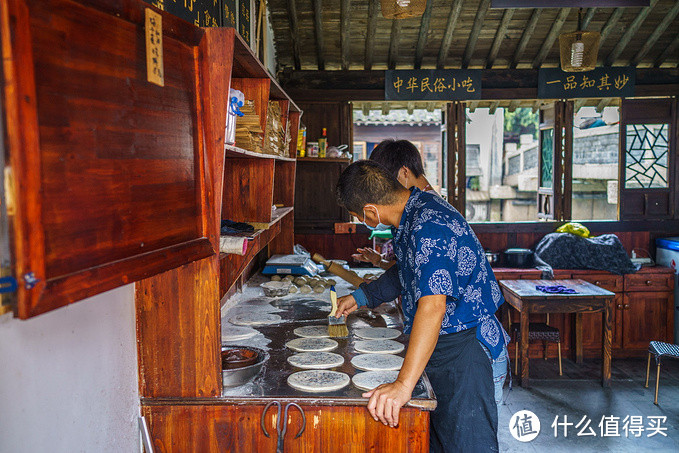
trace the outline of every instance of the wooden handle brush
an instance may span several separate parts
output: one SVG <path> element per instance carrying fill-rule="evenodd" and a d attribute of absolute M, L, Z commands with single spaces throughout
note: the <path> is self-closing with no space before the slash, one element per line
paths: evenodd
<path fill-rule="evenodd" d="M 339 277 L 343 279 L 354 286 L 358 288 L 361 283 L 365 281 L 354 272 L 350 270 L 346 269 L 342 266 L 334 262 L 326 260 L 325 258 L 318 254 L 314 254 L 312 258 L 314 261 L 325 266 L 328 271 Z"/>
<path fill-rule="evenodd" d="M 331 337 L 347 337 L 349 332 L 346 323 L 346 316 L 342 316 L 339 318 L 336 317 L 337 307 L 337 296 L 334 285 L 330 287 L 330 293 L 332 308 L 330 315 L 328 317 L 329 328 L 328 329 L 328 335 Z"/>

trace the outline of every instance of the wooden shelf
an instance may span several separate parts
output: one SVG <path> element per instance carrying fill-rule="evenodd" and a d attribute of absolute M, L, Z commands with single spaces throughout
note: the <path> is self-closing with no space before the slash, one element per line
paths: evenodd
<path fill-rule="evenodd" d="M 312 162 L 344 162 L 348 163 L 352 160 L 348 158 L 327 158 L 305 157 L 299 157 L 298 156 L 297 161 Z"/>
<path fill-rule="evenodd" d="M 297 160 L 294 158 L 277 155 L 268 154 L 251 151 L 244 149 L 231 145 L 225 145 L 225 158 L 253 158 L 272 159 L 282 161 L 291 161 L 293 162 Z"/>
<path fill-rule="evenodd" d="M 275 224 L 280 221 L 283 217 L 293 211 L 293 207 L 281 207 L 276 210 L 272 218 L 271 222 L 267 223 L 255 222 L 246 222 L 258 229 L 266 230 L 271 228 Z"/>

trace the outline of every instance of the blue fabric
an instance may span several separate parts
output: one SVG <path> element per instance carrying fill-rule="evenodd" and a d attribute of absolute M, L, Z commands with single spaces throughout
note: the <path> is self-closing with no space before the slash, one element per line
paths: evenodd
<path fill-rule="evenodd" d="M 550 286 L 542 285 L 536 285 L 536 290 L 546 293 L 551 294 L 575 294 L 578 292 L 571 288 L 566 287 L 562 285 L 554 285 Z"/>
<path fill-rule="evenodd" d="M 393 265 L 388 269 L 376 280 L 370 283 L 362 283 L 358 289 L 353 294 L 359 307 L 365 305 L 371 308 L 375 308 L 383 303 L 393 301 L 401 295 L 402 289 L 399 278 L 397 265 Z"/>
<path fill-rule="evenodd" d="M 490 350 L 493 359 L 499 357 L 508 340 L 508 336 L 494 314 L 504 300 L 483 248 L 469 225 L 459 212 L 440 197 L 412 188 L 401 219 L 399 227 L 394 236 L 394 246 L 398 264 L 398 273 L 403 292 L 402 307 L 404 314 L 404 332 L 410 333 L 419 298 L 431 295 L 446 295 L 446 310 L 439 335 L 459 332 L 477 327 L 477 339 Z"/>

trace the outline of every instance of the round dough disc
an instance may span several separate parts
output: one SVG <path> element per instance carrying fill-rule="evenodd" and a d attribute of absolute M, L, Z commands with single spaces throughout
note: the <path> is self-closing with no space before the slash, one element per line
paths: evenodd
<path fill-rule="evenodd" d="M 306 392 L 329 392 L 339 390 L 349 385 L 350 379 L 347 374 L 340 372 L 325 370 L 307 370 L 297 372 L 290 375 L 287 380 L 288 384 L 295 389 Z"/>
<path fill-rule="evenodd" d="M 319 325 L 321 326 L 309 326 L 299 327 L 294 329 L 293 333 L 299 337 L 312 338 L 328 338 L 328 326 Z"/>
<path fill-rule="evenodd" d="M 227 343 L 241 341 L 253 337 L 259 332 L 253 328 L 234 325 L 228 323 L 224 323 L 222 326 L 222 341 Z"/>
<path fill-rule="evenodd" d="M 393 339 L 397 338 L 402 334 L 399 330 L 391 328 L 377 327 L 370 327 L 358 329 L 354 331 L 355 335 L 360 338 L 369 340 L 382 339 Z"/>
<path fill-rule="evenodd" d="M 354 349 L 359 353 L 382 354 L 397 354 L 403 351 L 406 347 L 403 344 L 393 340 L 358 340 L 354 345 Z"/>
<path fill-rule="evenodd" d="M 352 358 L 351 363 L 356 369 L 367 371 L 398 370 L 401 368 L 404 358 L 399 356 L 388 354 L 361 354 Z"/>
<path fill-rule="evenodd" d="M 319 352 L 335 350 L 339 346 L 336 341 L 326 338 L 296 338 L 298 339 L 291 340 L 286 343 L 286 347 L 298 352 L 313 352 L 317 351 Z"/>
<path fill-rule="evenodd" d="M 397 379 L 399 372 L 394 370 L 388 370 L 386 371 L 369 371 L 356 374 L 352 377 L 352 383 L 359 389 L 367 391 L 374 389 L 380 385 L 394 382 Z"/>
<path fill-rule="evenodd" d="M 325 369 L 339 367 L 344 363 L 344 359 L 341 355 L 329 352 L 307 352 L 303 353 L 297 354 L 288 357 L 287 361 L 293 366 L 304 369 Z"/>
<path fill-rule="evenodd" d="M 247 326 L 263 326 L 268 325 L 275 324 L 279 323 L 282 319 L 279 315 L 267 313 L 241 313 L 229 318 L 229 322 L 236 325 Z"/>

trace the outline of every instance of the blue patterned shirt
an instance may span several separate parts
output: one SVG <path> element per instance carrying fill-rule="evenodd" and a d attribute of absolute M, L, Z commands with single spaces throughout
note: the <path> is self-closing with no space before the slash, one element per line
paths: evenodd
<path fill-rule="evenodd" d="M 498 357 L 508 341 L 506 333 L 494 314 L 504 300 L 497 282 L 480 243 L 469 225 L 459 212 L 440 197 L 413 188 L 404 210 L 399 227 L 394 236 L 394 247 L 398 264 L 398 278 L 400 282 L 405 333 L 410 333 L 419 298 L 432 295 L 446 295 L 446 310 L 439 335 L 460 332 L 477 326 L 477 337 L 490 351 L 494 359 Z"/>

